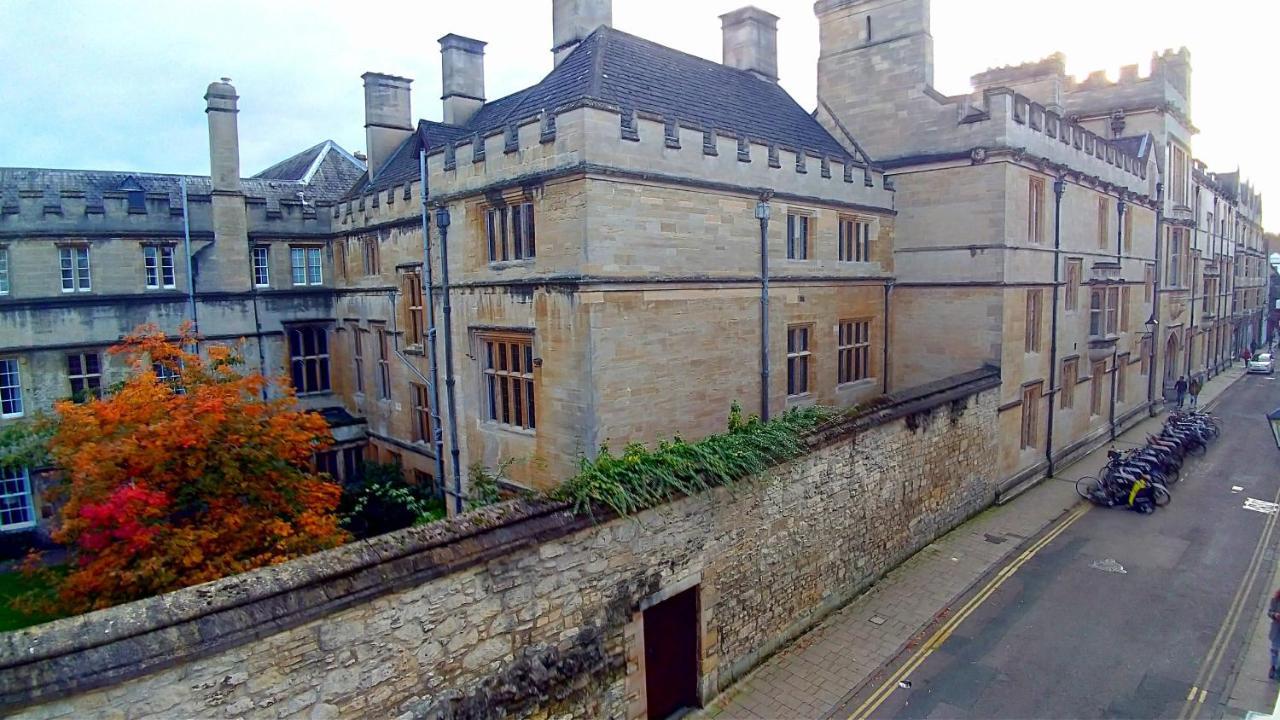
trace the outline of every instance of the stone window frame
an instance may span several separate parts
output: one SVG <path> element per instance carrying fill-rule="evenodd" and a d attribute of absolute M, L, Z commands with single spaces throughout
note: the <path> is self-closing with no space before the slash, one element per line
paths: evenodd
<path fill-rule="evenodd" d="M 1067 258 L 1065 265 L 1065 296 L 1064 303 L 1066 312 L 1076 312 L 1079 307 L 1079 292 L 1081 285 L 1083 272 L 1083 258 Z"/>
<path fill-rule="evenodd" d="M 291 381 L 298 396 L 322 395 L 332 392 L 329 328 L 325 325 L 316 323 L 303 323 L 286 326 L 285 330 Z M 310 336 L 310 353 L 307 347 L 307 337 Z M 300 387 L 298 381 L 300 377 L 304 380 Z M 313 378 L 315 383 L 307 381 Z"/>
<path fill-rule="evenodd" d="M 21 365 L 19 357 L 0 357 L 0 418 L 9 419 L 22 417 L 24 413 L 21 376 Z"/>
<path fill-rule="evenodd" d="M 0 297 L 7 296 L 11 293 L 10 251 L 7 244 L 0 244 Z"/>
<path fill-rule="evenodd" d="M 370 330 L 375 335 L 374 344 L 376 351 L 375 361 L 377 386 L 377 396 L 379 400 L 387 401 L 391 399 L 390 348 L 390 333 L 385 322 L 369 322 Z"/>
<path fill-rule="evenodd" d="M 66 354 L 67 372 L 68 382 L 72 399 L 76 402 L 83 402 L 90 393 L 95 397 L 101 397 L 101 388 L 103 365 L 99 352 L 93 351 L 81 351 Z"/>
<path fill-rule="evenodd" d="M 1121 403 L 1125 402 L 1127 387 L 1126 379 L 1127 373 L 1127 369 L 1130 363 L 1130 353 L 1125 353 L 1117 356 L 1116 362 L 1116 366 L 1112 371 L 1117 373 L 1116 379 L 1115 390 L 1116 402 Z"/>
<path fill-rule="evenodd" d="M 270 288 L 270 245 L 259 244 L 252 247 L 251 252 L 252 281 L 255 288 Z"/>
<path fill-rule="evenodd" d="M 176 289 L 176 246 L 171 243 L 145 243 L 142 247 L 144 266 L 144 287 L 149 290 Z"/>
<path fill-rule="evenodd" d="M 1037 448 L 1039 441 L 1039 405 L 1043 395 L 1043 381 L 1037 380 L 1023 385 L 1021 392 L 1021 412 L 1020 449 L 1024 450 Z"/>
<path fill-rule="evenodd" d="M 1029 178 L 1028 189 L 1028 222 L 1027 241 L 1032 244 L 1043 244 L 1044 239 L 1045 213 L 1045 190 L 1046 184 L 1044 176 L 1033 175 Z"/>
<path fill-rule="evenodd" d="M 430 410 L 429 389 L 425 384 L 415 382 L 410 384 L 412 393 L 412 410 L 413 416 L 412 425 L 414 442 L 433 446 L 434 440 L 434 429 Z"/>
<path fill-rule="evenodd" d="M 807 397 L 813 393 L 813 384 L 815 366 L 813 345 L 814 333 L 814 323 L 795 323 L 786 325 L 787 397 L 790 399 Z M 797 374 L 797 369 L 803 372 L 803 375 Z"/>
<path fill-rule="evenodd" d="M 815 215 L 812 211 L 794 208 L 788 208 L 787 212 L 786 235 L 786 260 L 801 262 L 812 259 Z M 802 233 L 797 237 L 797 229 L 802 229 Z"/>
<path fill-rule="evenodd" d="M 535 352 L 535 335 L 532 330 L 478 330 L 473 332 L 481 386 L 480 390 L 483 403 L 481 410 L 482 423 L 520 433 L 535 433 L 537 428 L 537 400 L 538 380 L 537 369 L 541 363 Z"/>
<path fill-rule="evenodd" d="M 1079 356 L 1075 355 L 1062 359 L 1060 398 L 1059 409 L 1072 409 L 1074 405 L 1075 390 L 1079 379 Z"/>
<path fill-rule="evenodd" d="M 0 467 L 0 531 L 14 531 L 36 527 L 37 519 L 31 487 L 29 469 L 25 467 Z M 13 519 L 25 516 L 25 519 Z"/>
<path fill-rule="evenodd" d="M 1042 345 L 1042 334 L 1044 299 L 1044 293 L 1042 288 L 1028 288 L 1026 292 L 1026 304 L 1024 342 L 1024 352 L 1029 353 L 1040 353 Z"/>
<path fill-rule="evenodd" d="M 58 243 L 59 264 L 61 278 L 61 292 L 66 293 L 92 292 L 92 262 L 90 245 L 86 242 Z"/>
<path fill-rule="evenodd" d="M 843 215 L 839 216 L 838 234 L 838 262 L 871 262 L 871 243 L 870 238 L 872 225 L 872 221 L 868 218 L 858 216 Z"/>
<path fill-rule="evenodd" d="M 839 319 L 837 326 L 837 387 L 859 382 L 871 378 L 871 318 Z"/>
<path fill-rule="evenodd" d="M 1119 288 L 1119 319 L 1118 332 L 1129 332 L 1130 326 L 1130 319 L 1131 289 L 1129 285 L 1125 284 Z"/>
<path fill-rule="evenodd" d="M 355 394 L 362 397 L 365 393 L 364 374 L 364 335 L 369 330 L 361 329 L 357 322 L 349 322 L 349 329 L 351 334 L 352 356 L 354 375 L 356 380 Z"/>
<path fill-rule="evenodd" d="M 425 311 L 425 297 L 423 291 L 422 275 L 420 267 L 406 267 L 401 270 L 405 299 L 405 336 L 406 344 L 411 347 L 424 346 L 426 334 Z"/>
<path fill-rule="evenodd" d="M 295 287 L 301 287 L 322 286 L 324 280 L 322 251 L 322 246 L 314 244 L 290 244 L 290 274 L 291 284 Z M 302 264 L 298 263 L 300 255 L 302 260 Z M 301 272 L 301 283 L 299 279 L 299 272 Z"/>
<path fill-rule="evenodd" d="M 1098 248 L 1103 250 L 1107 249 L 1109 245 L 1110 209 L 1110 197 L 1103 195 L 1098 198 L 1097 209 L 1098 214 L 1097 218 Z"/>
<path fill-rule="evenodd" d="M 1090 417 L 1096 417 L 1101 415 L 1102 409 L 1105 404 L 1103 394 L 1103 378 L 1105 378 L 1107 373 L 1106 364 L 1106 359 L 1093 362 L 1091 366 L 1091 378 Z"/>
<path fill-rule="evenodd" d="M 537 211 L 532 200 L 521 193 L 509 199 L 505 197 L 492 201 L 481 207 L 481 230 L 485 245 L 486 260 L 491 265 L 500 265 L 531 262 L 535 260 L 537 247 L 536 226 Z"/>

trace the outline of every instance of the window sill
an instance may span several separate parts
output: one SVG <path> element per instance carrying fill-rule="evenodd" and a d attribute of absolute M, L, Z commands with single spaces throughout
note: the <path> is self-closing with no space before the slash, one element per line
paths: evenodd
<path fill-rule="evenodd" d="M 811 392 L 807 392 L 799 395 L 789 395 L 786 399 L 786 409 L 813 406 L 816 402 L 815 395 Z"/>
<path fill-rule="evenodd" d="M 533 267 L 536 257 L 534 258 L 526 258 L 513 260 L 491 261 L 487 262 L 490 269 L 497 270 L 520 268 L 528 268 Z"/>
<path fill-rule="evenodd" d="M 532 428 L 524 428 L 507 424 L 487 420 L 481 421 L 480 426 L 484 430 L 507 433 L 521 437 L 532 438 L 536 437 L 536 429 Z"/>
<path fill-rule="evenodd" d="M 843 392 L 856 390 L 876 386 L 879 380 L 874 377 L 868 377 L 837 384 L 837 392 Z"/>

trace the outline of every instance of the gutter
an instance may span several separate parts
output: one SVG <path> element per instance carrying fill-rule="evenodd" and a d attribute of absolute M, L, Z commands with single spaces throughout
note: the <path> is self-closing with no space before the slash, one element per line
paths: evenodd
<path fill-rule="evenodd" d="M 1049 387 L 1045 453 L 1047 465 L 1046 476 L 1052 477 L 1054 473 L 1053 440 L 1054 431 L 1057 358 L 1058 322 L 1060 266 L 1061 214 L 1061 206 L 1066 184 L 1064 177 L 1060 176 L 1054 182 L 1055 209 L 1054 228 L 1054 259 L 1051 310 L 1051 323 L 1049 365 Z"/>

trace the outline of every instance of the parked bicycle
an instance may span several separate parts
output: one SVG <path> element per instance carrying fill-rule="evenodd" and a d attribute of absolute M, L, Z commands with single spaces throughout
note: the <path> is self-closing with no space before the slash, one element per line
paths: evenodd
<path fill-rule="evenodd" d="M 1169 503 L 1172 498 L 1168 488 L 1179 481 L 1181 468 L 1187 457 L 1204 455 L 1210 443 L 1221 435 L 1221 420 L 1207 412 L 1194 410 L 1171 413 L 1158 434 L 1148 435 L 1146 446 L 1121 452 L 1112 449 L 1108 451 L 1108 461 L 1098 476 L 1081 477 L 1076 484 L 1077 493 L 1095 504 L 1108 507 L 1124 506 L 1142 513 L 1149 513 Z"/>

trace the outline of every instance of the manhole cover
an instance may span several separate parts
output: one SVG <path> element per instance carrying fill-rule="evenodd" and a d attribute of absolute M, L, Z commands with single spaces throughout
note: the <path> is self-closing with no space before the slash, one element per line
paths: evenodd
<path fill-rule="evenodd" d="M 875 625 L 882 625 L 886 622 L 886 618 L 882 617 L 877 614 L 869 619 L 869 623 L 870 622 Z"/>
<path fill-rule="evenodd" d="M 988 533 L 984 533 L 984 537 L 987 542 L 994 544 L 1001 544 L 1007 541 L 1008 538 Z"/>
<path fill-rule="evenodd" d="M 1125 568 L 1114 559 L 1109 558 L 1091 563 L 1091 567 L 1105 572 L 1121 574 L 1127 574 Z"/>

